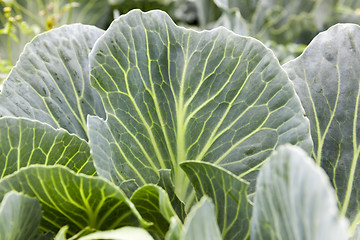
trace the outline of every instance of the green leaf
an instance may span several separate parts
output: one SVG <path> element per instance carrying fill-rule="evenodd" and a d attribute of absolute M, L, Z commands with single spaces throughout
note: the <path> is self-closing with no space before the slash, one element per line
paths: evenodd
<path fill-rule="evenodd" d="M 72 240 L 80 238 L 80 237 L 88 235 L 93 233 L 97 231 L 89 227 L 87 227 L 83 229 L 75 235 L 74 235 L 68 240 Z M 56 240 L 65 240 L 67 239 L 67 235 L 69 227 L 70 226 L 66 225 L 61 228 L 53 239 Z"/>
<path fill-rule="evenodd" d="M 11 191 L 5 195 L 0 205 L 0 239 L 8 240 L 27 239 L 31 239 L 35 238 L 38 233 L 38 229 L 42 215 L 40 203 L 36 199 L 28 197 L 22 194 Z"/>
<path fill-rule="evenodd" d="M 358 189 L 360 182 L 359 159 L 360 147 L 359 122 L 360 83 L 359 79 L 360 71 L 360 44 L 358 40 L 360 36 L 360 27 L 352 24 L 339 24 L 320 34 L 313 40 L 300 57 L 284 65 L 285 68 L 293 82 L 311 123 L 311 134 L 314 141 L 314 150 L 313 157 L 318 165 L 322 166 L 328 174 L 337 193 L 338 203 L 342 214 L 347 215 L 351 221 L 351 233 L 356 224 L 360 222 L 360 207 L 358 203 L 360 196 Z"/>
<path fill-rule="evenodd" d="M 87 139 L 86 118 L 88 114 L 97 115 L 104 117 L 103 105 L 96 91 L 92 89 L 89 83 L 89 63 L 88 54 L 94 43 L 103 31 L 97 28 L 78 24 L 66 26 L 42 34 L 35 38 L 25 49 L 18 62 L 5 81 L 0 97 L 0 115 L 10 116 L 25 117 L 47 123 L 56 128 L 63 128 L 67 130 L 71 133 L 75 133 L 83 139 Z"/>
<path fill-rule="evenodd" d="M 63 227 L 62 227 L 57 234 L 54 239 L 55 240 L 66 240 L 66 235 L 69 228 L 67 225 Z"/>
<path fill-rule="evenodd" d="M 79 240 L 86 240 L 101 239 L 122 240 L 153 240 L 153 239 L 149 233 L 145 230 L 140 228 L 132 227 L 125 227 L 118 229 L 99 232 L 93 233 L 83 237 L 79 238 Z"/>
<path fill-rule="evenodd" d="M 347 222 L 344 217 L 340 215 L 336 202 L 336 196 L 327 176 L 323 170 L 315 164 L 311 158 L 300 148 L 289 145 L 278 147 L 278 149 L 269 156 L 269 162 L 262 167 L 258 179 L 256 189 L 255 202 L 253 211 L 251 233 L 251 239 L 291 239 L 334 240 L 347 239 Z"/>
<path fill-rule="evenodd" d="M 165 240 L 180 240 L 182 231 L 182 224 L 179 220 L 178 222 L 178 218 L 174 217 L 173 216 L 170 220 L 170 224 L 168 232 L 166 233 Z"/>
<path fill-rule="evenodd" d="M 124 0 L 108 0 L 109 3 L 115 8 L 119 10 L 121 14 L 124 14 L 128 12 L 133 9 L 139 9 L 143 11 L 148 11 L 156 9 L 162 10 L 167 12 L 168 13 L 173 13 L 177 0 L 134 0 L 130 1 Z"/>
<path fill-rule="evenodd" d="M 96 173 L 90 153 L 90 149 L 87 142 L 79 138 L 75 135 L 69 133 L 62 129 L 55 129 L 47 124 L 32 120 L 22 118 L 4 117 L 0 119 L 0 179 L 24 167 L 34 164 L 55 165 L 57 164 L 66 166 L 76 172 L 80 172 L 85 174 L 92 175 Z"/>
<path fill-rule="evenodd" d="M 118 183 L 134 178 L 139 186 L 149 183 L 157 183 L 159 179 L 159 169 L 173 169 L 175 191 L 180 199 L 184 200 L 190 186 L 183 171 L 179 167 L 179 163 L 189 159 L 210 162 L 223 167 L 237 175 L 254 182 L 258 168 L 277 145 L 289 142 L 301 146 L 310 152 L 312 147 L 309 131 L 308 121 L 303 115 L 303 109 L 290 81 L 271 51 L 254 39 L 237 35 L 223 28 L 214 29 L 210 31 L 198 32 L 176 26 L 166 14 L 160 11 L 152 11 L 145 13 L 134 10 L 114 21 L 106 32 L 97 42 L 90 55 L 92 85 L 97 89 L 104 103 L 107 115 L 106 121 L 96 117 L 89 117 L 88 122 L 90 145 L 99 175 Z"/>
<path fill-rule="evenodd" d="M 182 231 L 181 240 L 219 240 L 223 239 L 216 221 L 215 208 L 210 199 L 204 196 L 200 201 L 200 202 L 193 206 L 185 221 Z"/>
<path fill-rule="evenodd" d="M 355 228 L 353 236 L 349 239 L 351 240 L 360 240 L 360 226 L 358 223 L 357 226 Z"/>
<path fill-rule="evenodd" d="M 212 164 L 208 163 L 193 161 L 188 161 L 181 164 L 182 169 L 185 171 L 195 189 L 198 199 L 205 195 L 206 195 L 212 198 L 214 202 L 216 210 L 217 221 L 221 231 L 223 239 L 249 239 L 250 229 L 251 207 L 248 202 L 247 193 L 248 184 L 231 173 Z"/>
<path fill-rule="evenodd" d="M 43 215 L 41 223 L 41 229 L 45 231 L 50 231 L 57 232 L 63 225 L 69 225 L 69 234 L 73 235 L 85 228 L 88 227 L 98 230 L 103 230 L 112 229 L 126 225 L 138 225 L 135 215 L 141 224 L 147 224 L 141 217 L 130 201 L 118 187 L 101 178 L 75 173 L 63 166 L 33 166 L 22 169 L 0 180 L 0 199 L 2 199 L 6 193 L 13 190 L 21 192 L 32 197 L 36 197 L 42 205 Z"/>
<path fill-rule="evenodd" d="M 149 222 L 154 224 L 147 229 L 153 232 L 162 237 L 164 237 L 169 228 L 170 220 L 173 217 L 177 215 L 171 204 L 169 197 L 165 190 L 155 185 L 145 185 L 136 190 L 131 198 L 131 201 L 144 219 Z"/>
<path fill-rule="evenodd" d="M 126 195 L 126 196 L 130 198 L 134 192 L 135 192 L 138 187 L 139 187 L 134 179 L 129 179 L 131 180 L 123 181 L 119 186 Z"/>

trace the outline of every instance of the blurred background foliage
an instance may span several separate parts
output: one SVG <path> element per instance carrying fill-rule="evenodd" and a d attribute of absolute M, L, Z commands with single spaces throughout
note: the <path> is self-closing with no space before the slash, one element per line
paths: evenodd
<path fill-rule="evenodd" d="M 0 0 L 0 63 L 0 82 L 5 78 L 17 60 L 24 46 L 37 34 L 63 25 L 77 22 L 95 25 L 103 29 L 107 28 L 113 19 L 133 9 L 140 9 L 144 11 L 159 9 L 167 12 L 177 24 L 193 28 L 198 30 L 207 29 L 223 26 L 239 34 L 257 38 L 274 51 L 280 62 L 284 63 L 298 56 L 315 35 L 334 24 L 347 22 L 360 24 L 360 0 L 75 0 Z"/>

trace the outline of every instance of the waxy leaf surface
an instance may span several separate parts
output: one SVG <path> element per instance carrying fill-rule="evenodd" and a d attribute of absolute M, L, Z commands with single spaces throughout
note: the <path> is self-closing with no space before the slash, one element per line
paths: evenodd
<path fill-rule="evenodd" d="M 147 224 L 141 218 L 131 202 L 121 190 L 113 184 L 101 178 L 80 174 L 76 174 L 67 168 L 62 166 L 30 166 L 8 176 L 0 180 L 0 199 L 2 199 L 6 193 L 12 190 L 22 192 L 27 195 L 38 199 L 42 206 L 43 214 L 41 225 L 41 230 L 57 232 L 62 226 L 67 225 L 69 226 L 68 234 L 73 235 L 87 227 L 99 230 L 103 230 L 112 229 L 126 225 L 131 225 L 137 223 L 136 216 L 142 224 Z"/>
<path fill-rule="evenodd" d="M 23 118 L 5 117 L 0 118 L 0 179 L 22 168 L 33 164 L 54 165 L 63 165 L 75 171 L 90 175 L 94 175 L 96 171 L 94 167 L 92 157 L 90 154 L 90 149 L 87 142 L 72 134 L 62 129 L 55 129 L 49 125 L 35 120 L 31 120 Z"/>
<path fill-rule="evenodd" d="M 189 184 L 178 164 L 186 160 L 201 160 L 219 165 L 234 173 L 250 180 L 255 180 L 256 171 L 270 153 L 277 145 L 289 142 L 301 146 L 309 152 L 312 147 L 309 132 L 308 120 L 303 116 L 303 109 L 290 81 L 271 51 L 267 49 L 257 40 L 237 35 L 223 28 L 200 32 L 189 30 L 176 26 L 166 14 L 160 11 L 143 12 L 134 10 L 114 21 L 107 31 L 96 43 L 90 55 L 91 81 L 103 100 L 107 115 L 106 121 L 96 117 L 89 118 L 88 125 L 92 151 L 99 174 L 117 183 L 130 179 L 135 179 L 139 185 L 158 182 L 160 169 L 172 169 L 174 173 L 174 183 L 176 192 L 182 200 L 187 193 Z"/>
<path fill-rule="evenodd" d="M 102 103 L 96 91 L 91 88 L 89 80 L 89 60 L 88 55 L 94 44 L 103 31 L 95 27 L 78 24 L 74 24 L 61 27 L 47 32 L 38 36 L 29 44 L 25 48 L 18 62 L 5 81 L 0 97 L 0 116 L 8 116 L 25 117 L 47 123 L 56 128 L 63 128 L 76 135 L 87 140 L 86 118 L 88 114 L 105 117 Z"/>
<path fill-rule="evenodd" d="M 269 156 L 269 162 L 262 167 L 257 182 L 255 200 L 251 224 L 251 239 L 258 240 L 301 239 L 324 240 L 322 239 L 335 240 L 343 240 L 347 239 L 347 228 L 348 224 L 344 217 L 340 215 L 339 210 L 337 206 L 335 193 L 325 172 L 319 167 L 314 162 L 303 150 L 297 147 L 288 145 L 278 147 L 278 149 Z"/>
<path fill-rule="evenodd" d="M 38 230 L 42 214 L 41 207 L 37 200 L 16 192 L 10 192 L 5 195 L 0 205 L 0 239 L 8 240 L 27 239 L 33 239 L 38 234 Z"/>
<path fill-rule="evenodd" d="M 314 143 L 313 157 L 317 163 L 323 167 L 329 176 L 337 193 L 338 203 L 342 213 L 350 218 L 352 222 L 352 231 L 360 219 L 360 208 L 359 204 L 360 194 L 359 188 L 360 182 L 359 160 L 360 146 L 360 120 L 359 116 L 360 90 L 360 27 L 352 24 L 340 24 L 333 27 L 315 37 L 302 55 L 296 59 L 284 65 L 289 77 L 293 82 L 311 123 L 311 133 Z"/>
<path fill-rule="evenodd" d="M 197 240 L 201 239 L 212 240 L 219 240 L 223 239 L 216 221 L 215 208 L 213 204 L 209 198 L 203 197 L 197 204 L 193 206 L 185 221 L 183 226 L 181 235 L 180 240 Z"/>

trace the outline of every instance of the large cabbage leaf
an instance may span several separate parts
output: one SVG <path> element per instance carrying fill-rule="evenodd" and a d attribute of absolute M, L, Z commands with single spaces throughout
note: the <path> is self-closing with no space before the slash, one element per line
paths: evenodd
<path fill-rule="evenodd" d="M 317 36 L 310 44 L 300 57 L 284 65 L 289 75 L 290 79 L 294 82 L 296 90 L 300 98 L 311 123 L 311 132 L 314 143 L 314 151 L 313 156 L 317 163 L 325 169 L 330 178 L 337 193 L 338 203 L 342 213 L 352 219 L 351 232 L 360 221 L 360 207 L 358 203 L 360 196 L 359 187 L 360 181 L 359 160 L 360 146 L 359 123 L 360 83 L 359 79 L 360 71 L 360 27 L 353 24 L 341 24 L 333 27 Z"/>
<path fill-rule="evenodd" d="M 178 164 L 186 160 L 194 160 L 211 162 L 253 182 L 258 168 L 276 146 L 288 142 L 299 145 L 310 152 L 312 147 L 309 131 L 309 122 L 303 115 L 303 109 L 290 81 L 271 51 L 255 39 L 239 36 L 223 28 L 218 28 L 211 31 L 198 32 L 177 27 L 166 14 L 160 11 L 153 11 L 146 13 L 134 10 L 114 21 L 107 31 L 96 43 L 90 55 L 91 81 L 103 100 L 107 115 L 107 120 L 92 116 L 88 120 L 90 144 L 98 174 L 118 184 L 129 179 L 135 179 L 138 184 L 157 183 L 159 178 L 159 169 L 173 169 L 176 193 L 183 199 L 187 195 L 189 183 Z"/>

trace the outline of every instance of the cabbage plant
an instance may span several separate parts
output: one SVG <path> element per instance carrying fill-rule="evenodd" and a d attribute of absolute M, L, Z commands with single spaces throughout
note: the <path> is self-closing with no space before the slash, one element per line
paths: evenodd
<path fill-rule="evenodd" d="M 357 136 L 358 83 L 356 79 L 357 39 L 358 25 L 338 25 L 314 39 L 302 56 L 282 67 L 272 51 L 255 39 L 238 35 L 222 27 L 200 32 L 176 26 L 169 16 L 161 11 L 144 12 L 133 10 L 114 21 L 106 31 L 90 26 L 78 24 L 68 25 L 40 34 L 26 46 L 18 62 L 5 81 L 0 98 L 0 239 L 20 239 L 26 236 L 33 239 L 235 239 L 346 239 L 354 234 L 358 220 L 357 198 Z M 319 57 L 317 66 L 307 56 Z M 322 83 L 319 88 L 313 87 L 312 82 Z M 334 48 L 340 37 L 343 42 Z M 322 108 L 324 100 L 329 108 Z"/>

